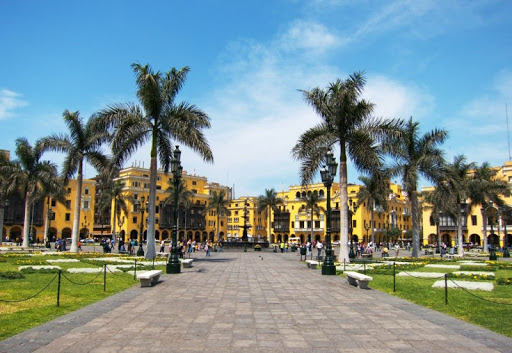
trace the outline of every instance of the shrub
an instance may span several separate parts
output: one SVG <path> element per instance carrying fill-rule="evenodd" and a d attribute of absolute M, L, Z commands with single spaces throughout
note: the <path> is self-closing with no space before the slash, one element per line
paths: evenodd
<path fill-rule="evenodd" d="M 22 279 L 26 277 L 20 272 L 14 271 L 13 271 L 8 271 L 4 272 L 0 272 L 0 279 Z"/>

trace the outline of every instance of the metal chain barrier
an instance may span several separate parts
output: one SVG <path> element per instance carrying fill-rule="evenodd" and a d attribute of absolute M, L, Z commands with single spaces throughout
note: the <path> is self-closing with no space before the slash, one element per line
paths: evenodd
<path fill-rule="evenodd" d="M 58 274 L 56 274 L 53 278 L 44 288 L 34 295 L 28 298 L 20 300 L 6 300 L 0 299 L 0 302 L 13 303 L 23 302 L 34 298 L 40 294 L 51 285 L 56 278 L 57 278 Z"/>
<path fill-rule="evenodd" d="M 448 279 L 452 282 L 459 288 L 463 290 L 467 293 L 477 298 L 490 303 L 501 305 L 512 305 L 512 303 L 501 303 L 493 301 L 483 297 L 481 297 L 473 293 L 472 293 L 465 288 L 460 286 L 454 281 L 452 279 Z"/>
<path fill-rule="evenodd" d="M 74 281 L 69 278 L 63 273 L 62 274 L 63 277 L 73 284 L 78 285 L 86 285 L 92 283 L 95 279 L 99 277 L 99 275 L 103 273 L 104 270 L 103 269 L 99 272 L 98 272 L 96 276 L 90 281 L 82 283 L 79 283 Z"/>
<path fill-rule="evenodd" d="M 112 274 L 116 276 L 122 276 L 126 273 L 122 271 L 120 274 L 117 274 L 113 271 L 107 266 L 108 267 L 106 267 L 108 271 Z"/>

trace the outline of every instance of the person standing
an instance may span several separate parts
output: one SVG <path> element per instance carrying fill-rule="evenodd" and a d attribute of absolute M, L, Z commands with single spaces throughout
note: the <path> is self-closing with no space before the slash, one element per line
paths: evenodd
<path fill-rule="evenodd" d="M 316 246 L 318 254 L 317 255 L 318 259 L 322 258 L 321 257 L 323 247 L 323 243 L 321 241 L 317 241 Z"/>
<path fill-rule="evenodd" d="M 165 244 L 164 240 L 161 240 L 160 247 L 160 251 L 161 253 L 165 252 Z"/>

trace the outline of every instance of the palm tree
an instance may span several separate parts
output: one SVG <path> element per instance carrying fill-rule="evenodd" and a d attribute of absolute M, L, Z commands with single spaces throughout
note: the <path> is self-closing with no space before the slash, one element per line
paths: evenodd
<path fill-rule="evenodd" d="M 7 176 L 0 172 L 0 242 L 4 240 L 3 228 L 4 220 L 4 216 L 7 198 L 7 192 L 6 194 L 7 184 L 7 180 L 8 182 Z M 9 166 L 11 163 L 9 159 L 5 154 L 0 152 L 0 168 L 5 166 Z"/>
<path fill-rule="evenodd" d="M 72 235 L 72 241 L 70 252 L 78 252 L 78 246 L 81 204 L 84 162 L 89 162 L 96 170 L 100 170 L 107 164 L 107 158 L 101 151 L 101 145 L 108 137 L 107 131 L 98 129 L 96 117 L 91 117 L 85 124 L 78 111 L 73 113 L 65 109 L 63 117 L 69 131 L 69 135 L 59 134 L 54 134 L 41 140 L 42 147 L 44 151 L 53 151 L 62 152 L 67 154 L 63 167 L 62 173 L 64 180 L 68 180 L 76 174 L 77 178 L 76 194 L 74 206 L 74 213 Z"/>
<path fill-rule="evenodd" d="M 374 219 L 375 207 L 378 205 L 382 207 L 387 212 L 387 200 L 391 191 L 388 185 L 389 178 L 385 171 L 380 172 L 374 172 L 369 176 L 360 176 L 358 179 L 363 183 L 363 187 L 359 189 L 356 197 L 358 200 L 357 206 L 364 204 L 367 211 L 371 212 L 372 245 L 374 252 L 375 250 L 375 229 L 374 225 L 375 223 Z"/>
<path fill-rule="evenodd" d="M 268 227 L 268 231 L 267 238 L 270 242 L 271 234 L 271 213 L 279 210 L 278 206 L 283 205 L 285 201 L 281 198 L 277 197 L 277 192 L 273 189 L 266 189 L 264 195 L 260 195 L 256 201 L 257 212 L 260 213 L 263 211 L 266 213 Z"/>
<path fill-rule="evenodd" d="M 454 219 L 457 226 L 457 236 L 456 234 L 457 251 L 458 255 L 463 256 L 463 236 L 462 231 L 464 207 L 466 207 L 469 196 L 470 184 L 474 181 L 470 174 L 470 171 L 475 169 L 475 163 L 466 163 L 466 157 L 462 155 L 458 155 L 454 157 L 453 163 L 446 164 L 442 170 L 443 180 L 437 187 L 441 190 L 447 190 L 443 193 L 447 196 L 444 203 L 450 204 L 449 200 L 451 200 L 455 210 Z"/>
<path fill-rule="evenodd" d="M 18 138 L 16 141 L 16 148 L 15 153 L 18 159 L 8 164 L 3 164 L 0 168 L 0 174 L 5 176 L 6 187 L 5 192 L 9 194 L 19 191 L 21 195 L 25 200 L 23 235 L 23 247 L 29 247 L 30 212 L 30 208 L 37 198 L 40 197 L 45 186 L 50 184 L 53 180 L 57 179 L 57 167 L 52 163 L 40 160 L 43 152 L 41 145 L 38 141 L 33 148 L 25 138 Z"/>
<path fill-rule="evenodd" d="M 321 199 L 318 193 L 319 192 L 315 190 L 312 192 L 308 192 L 302 199 L 305 203 L 305 209 L 310 211 L 310 227 L 311 225 L 310 241 L 313 242 L 314 240 L 314 215 L 320 216 L 319 215 L 321 210 L 323 212 L 323 208 L 318 205 Z"/>
<path fill-rule="evenodd" d="M 184 179 L 180 179 L 180 184 L 179 182 L 177 190 L 178 196 L 178 205 L 173 205 L 173 207 L 177 207 L 182 204 L 185 210 L 185 232 L 186 234 L 187 222 L 186 215 L 187 217 L 187 212 L 191 205 L 191 199 L 193 196 L 193 192 L 187 189 L 186 182 Z M 174 195 L 175 189 L 173 181 L 169 180 L 169 185 L 165 192 L 170 194 L 162 203 L 163 206 L 174 202 Z M 178 220 L 178 225 L 180 223 Z"/>
<path fill-rule="evenodd" d="M 419 122 L 414 122 L 411 117 L 408 122 L 401 129 L 401 133 L 387 139 L 384 144 L 384 148 L 394 159 L 394 166 L 390 167 L 390 176 L 402 176 L 404 187 L 408 195 L 411 202 L 413 247 L 412 256 L 417 258 L 420 254 L 420 235 L 419 237 L 420 225 L 419 218 L 420 214 L 418 196 L 418 180 L 421 175 L 431 181 L 435 182 L 439 177 L 439 171 L 444 162 L 443 153 L 437 146 L 445 141 L 448 134 L 445 130 L 435 129 L 421 136 L 419 130 Z"/>
<path fill-rule="evenodd" d="M 42 194 L 47 200 L 47 206 L 45 218 L 44 231 L 44 236 L 43 240 L 45 244 L 50 242 L 49 232 L 50 216 L 50 203 L 52 199 L 60 203 L 65 204 L 65 196 L 66 192 L 64 187 L 65 183 L 63 179 L 59 178 L 52 178 L 43 188 Z M 49 247 L 49 244 L 46 245 Z"/>
<path fill-rule="evenodd" d="M 398 121 L 385 121 L 377 119 L 371 117 L 374 105 L 361 98 L 366 81 L 363 72 L 358 72 L 353 74 L 346 80 L 339 79 L 335 82 L 330 84 L 326 91 L 316 87 L 310 91 L 302 91 L 305 101 L 310 104 L 321 118 L 322 122 L 302 134 L 292 150 L 294 158 L 302 161 L 301 168 L 301 180 L 303 185 L 310 183 L 318 170 L 323 165 L 325 153 L 334 146 L 338 146 L 340 150 L 340 183 L 340 227 L 341 243 L 339 260 L 349 262 L 348 249 L 348 223 L 347 162 L 349 157 L 358 170 L 364 172 L 370 172 L 383 164 L 376 143 L 376 139 L 393 132 L 397 132 Z"/>
<path fill-rule="evenodd" d="M 226 216 L 229 212 L 227 205 L 229 201 L 226 197 L 226 194 L 224 190 L 220 190 L 220 192 L 213 191 L 209 198 L 208 207 L 207 205 L 207 210 L 214 210 L 216 214 L 216 235 L 217 241 L 219 241 L 220 221 L 220 217 Z"/>
<path fill-rule="evenodd" d="M 141 103 L 142 107 L 130 103 L 120 104 L 110 106 L 98 113 L 101 122 L 100 126 L 113 132 L 111 144 L 114 155 L 120 166 L 135 150 L 146 142 L 151 142 L 150 163 L 150 173 L 147 250 L 144 256 L 148 259 L 154 259 L 156 255 L 155 246 L 155 214 L 157 170 L 157 158 L 159 158 L 163 171 L 168 173 L 173 153 L 172 141 L 177 141 L 189 147 L 200 154 L 205 161 L 213 163 L 213 155 L 202 130 L 210 127 L 210 120 L 208 115 L 195 106 L 184 102 L 175 104 L 175 99 L 185 81 L 190 68 L 186 67 L 179 70 L 173 68 L 165 74 L 158 72 L 154 73 L 149 65 L 131 64 L 136 75 L 137 95 Z"/>
<path fill-rule="evenodd" d="M 116 236 L 116 224 L 120 222 L 122 211 L 126 217 L 128 213 L 128 208 L 127 201 L 131 201 L 127 194 L 124 193 L 125 183 L 120 180 L 115 180 L 113 184 L 108 193 L 109 199 L 113 201 L 114 205 L 112 215 L 113 216 L 112 235 L 113 241 Z"/>
<path fill-rule="evenodd" d="M 440 253 L 440 249 L 441 241 L 439 224 L 442 216 L 451 218 L 451 219 L 455 220 L 458 208 L 455 195 L 450 192 L 443 184 L 442 179 L 435 188 L 435 190 L 422 192 L 423 205 L 423 209 L 431 209 L 431 217 L 436 225 L 436 234 L 437 252 Z"/>
<path fill-rule="evenodd" d="M 497 171 L 495 169 L 491 168 L 489 164 L 485 162 L 474 170 L 471 181 L 469 185 L 469 192 L 468 194 L 471 201 L 470 205 L 471 209 L 478 206 L 481 206 L 484 233 L 483 236 L 483 247 L 484 251 L 487 251 L 487 216 L 485 211 L 489 206 L 494 205 L 499 207 L 503 207 L 504 203 L 500 196 L 508 197 L 511 193 L 510 185 L 507 182 L 496 178 Z"/>

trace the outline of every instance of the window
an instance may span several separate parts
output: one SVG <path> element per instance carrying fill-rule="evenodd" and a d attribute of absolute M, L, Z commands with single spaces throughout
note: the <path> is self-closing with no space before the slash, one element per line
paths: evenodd
<path fill-rule="evenodd" d="M 132 223 L 135 223 L 136 225 L 137 221 L 137 217 L 133 217 L 132 219 Z"/>
<path fill-rule="evenodd" d="M 67 188 L 67 191 L 66 191 L 68 194 L 71 193 L 71 188 Z"/>
<path fill-rule="evenodd" d="M 65 216 L 65 221 L 70 221 L 70 213 L 66 213 Z"/>
<path fill-rule="evenodd" d="M 299 227 L 300 229 L 304 229 L 304 221 L 299 221 Z"/>
<path fill-rule="evenodd" d="M 196 181 L 192 181 L 192 185 L 196 185 L 197 184 Z"/>
<path fill-rule="evenodd" d="M 89 188 L 86 187 L 84 190 L 84 194 L 87 195 L 89 194 Z"/>
<path fill-rule="evenodd" d="M 353 220 L 353 228 L 356 228 L 357 226 L 357 220 Z"/>
<path fill-rule="evenodd" d="M 134 194 L 133 198 L 134 200 L 138 200 L 138 194 Z"/>
<path fill-rule="evenodd" d="M 156 188 L 157 190 L 161 190 L 161 186 L 159 185 L 157 185 Z"/>
<path fill-rule="evenodd" d="M 291 228 L 294 228 L 294 221 L 292 221 L 291 224 Z"/>
<path fill-rule="evenodd" d="M 158 214 L 159 212 L 159 206 L 156 206 L 155 209 L 155 213 Z"/>
<path fill-rule="evenodd" d="M 235 223 L 238 223 L 239 222 L 239 218 L 237 217 L 235 217 L 234 220 Z"/>
<path fill-rule="evenodd" d="M 197 194 L 198 193 L 196 189 L 191 189 L 191 191 L 193 194 Z"/>
<path fill-rule="evenodd" d="M 72 208 L 71 207 L 71 200 L 66 200 L 65 203 L 65 207 L 68 209 Z"/>
<path fill-rule="evenodd" d="M 89 210 L 89 201 L 83 201 L 83 206 L 82 208 L 87 210 L 88 208 Z"/>
<path fill-rule="evenodd" d="M 223 221 L 221 221 L 220 224 L 221 227 L 223 227 Z"/>
<path fill-rule="evenodd" d="M 314 228 L 316 228 L 316 229 L 320 228 L 320 221 L 314 221 L 314 225 L 315 223 Z"/>
<path fill-rule="evenodd" d="M 473 227 L 474 226 L 478 225 L 477 224 L 477 217 L 476 215 L 472 215 L 471 218 Z"/>
<path fill-rule="evenodd" d="M 56 200 L 52 199 L 51 202 L 51 207 L 56 207 Z"/>

